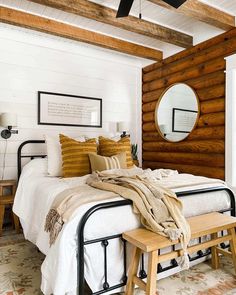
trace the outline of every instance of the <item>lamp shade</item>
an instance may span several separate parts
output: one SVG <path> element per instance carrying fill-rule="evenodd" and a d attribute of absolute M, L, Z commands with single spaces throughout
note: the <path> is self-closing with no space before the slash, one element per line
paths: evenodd
<path fill-rule="evenodd" d="M 129 126 L 128 122 L 125 122 L 121 121 L 123 122 L 118 122 L 117 125 L 117 131 L 120 132 L 128 131 L 129 130 Z"/>
<path fill-rule="evenodd" d="M 4 127 L 13 126 L 11 127 L 16 127 L 17 125 L 17 115 L 14 113 L 2 113 L 0 116 L 0 126 Z"/>

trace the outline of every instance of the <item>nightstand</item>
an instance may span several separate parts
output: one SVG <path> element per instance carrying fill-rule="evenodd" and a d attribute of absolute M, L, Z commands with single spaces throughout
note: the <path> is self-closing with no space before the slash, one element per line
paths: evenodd
<path fill-rule="evenodd" d="M 0 237 L 2 234 L 2 230 L 4 219 L 4 215 L 6 206 L 9 205 L 12 207 L 14 200 L 16 190 L 17 182 L 14 180 L 0 180 Z M 18 218 L 14 213 L 12 213 L 13 215 L 14 226 L 17 233 L 21 232 L 20 231 L 19 219 Z"/>

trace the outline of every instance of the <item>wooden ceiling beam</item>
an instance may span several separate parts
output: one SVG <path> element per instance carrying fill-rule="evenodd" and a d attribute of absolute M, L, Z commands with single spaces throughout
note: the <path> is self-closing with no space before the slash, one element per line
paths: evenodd
<path fill-rule="evenodd" d="M 193 44 L 193 40 L 192 36 L 186 34 L 142 19 L 133 16 L 129 16 L 124 18 L 116 18 L 117 11 L 113 9 L 106 7 L 96 3 L 85 0 L 30 0 L 30 1 L 67 12 L 67 13 L 71 13 L 91 19 L 117 27 L 128 31 L 133 32 L 153 38 L 169 43 L 185 48 L 190 48 Z"/>
<path fill-rule="evenodd" d="M 0 6 L 0 22 L 22 27 L 58 36 L 65 38 L 72 39 L 81 42 L 87 43 L 109 49 L 139 57 L 145 58 L 158 61 L 162 60 L 162 52 L 158 50 L 150 48 L 140 45 L 101 34 L 83 29 L 63 23 L 42 17 L 20 11 Z"/>
<path fill-rule="evenodd" d="M 220 10 L 204 3 L 197 0 L 190 0 L 186 1 L 183 5 L 176 9 L 168 4 L 161 0 L 147 0 L 149 1 L 160 6 L 184 15 L 195 18 L 195 19 L 200 21 L 227 31 L 235 27 L 235 16 Z"/>

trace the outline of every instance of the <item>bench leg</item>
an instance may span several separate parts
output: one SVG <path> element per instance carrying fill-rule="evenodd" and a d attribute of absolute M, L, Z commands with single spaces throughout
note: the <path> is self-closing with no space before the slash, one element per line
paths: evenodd
<path fill-rule="evenodd" d="M 2 230 L 4 219 L 5 205 L 0 205 L 0 237 L 2 234 Z"/>
<path fill-rule="evenodd" d="M 235 228 L 232 228 L 228 230 L 228 233 L 231 234 L 232 238 L 230 241 L 230 247 L 232 255 L 233 262 L 235 271 L 236 273 L 236 241 Z"/>
<path fill-rule="evenodd" d="M 212 263 L 212 268 L 214 269 L 218 269 L 219 267 L 219 256 L 217 250 L 217 245 L 216 245 L 212 247 L 211 247 Z M 211 239 L 215 239 L 218 238 L 218 234 L 217 233 L 213 233 L 212 235 L 211 233 Z"/>
<path fill-rule="evenodd" d="M 132 254 L 130 266 L 128 274 L 128 279 L 125 292 L 125 295 L 132 295 L 134 291 L 134 287 L 135 287 L 133 280 L 134 276 L 138 275 L 137 274 L 139 263 L 141 252 L 140 248 L 134 247 Z"/>
<path fill-rule="evenodd" d="M 153 251 L 148 254 L 149 255 L 148 264 L 148 272 L 147 277 L 146 294 L 148 295 L 152 295 L 156 294 L 156 287 L 157 273 L 158 255 L 157 251 Z"/>

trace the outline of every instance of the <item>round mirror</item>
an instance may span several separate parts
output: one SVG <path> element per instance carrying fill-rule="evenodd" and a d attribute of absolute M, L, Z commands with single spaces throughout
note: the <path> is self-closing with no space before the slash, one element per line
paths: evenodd
<path fill-rule="evenodd" d="M 155 114 L 156 127 L 161 136 L 168 141 L 173 142 L 177 142 L 182 140 L 186 138 L 194 128 L 197 123 L 199 115 L 199 101 L 197 96 L 194 90 L 189 86 L 180 82 L 179 84 L 175 84 L 166 89 L 160 98 L 157 104 Z"/>

